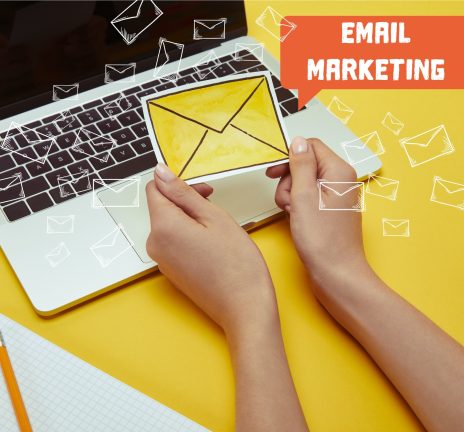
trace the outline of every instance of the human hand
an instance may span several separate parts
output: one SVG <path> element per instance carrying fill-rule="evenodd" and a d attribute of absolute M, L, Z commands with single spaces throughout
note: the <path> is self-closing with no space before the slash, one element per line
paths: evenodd
<path fill-rule="evenodd" d="M 164 164 L 158 164 L 155 171 L 154 181 L 149 182 L 146 189 L 151 222 L 151 232 L 147 241 L 147 250 L 150 257 L 157 262 L 160 270 L 171 282 L 223 328 L 226 334 L 242 331 L 245 326 L 274 321 L 277 316 L 277 308 L 273 286 L 267 267 L 259 250 L 246 233 L 226 212 L 215 206 L 205 198 L 212 193 L 212 188 L 204 184 L 191 187 L 179 179 Z"/>
<path fill-rule="evenodd" d="M 289 164 L 272 167 L 267 170 L 267 175 L 272 178 L 280 178 L 275 197 L 277 205 L 289 213 L 292 236 L 297 250 L 303 262 L 320 288 L 329 287 L 331 278 L 339 276 L 343 278 L 347 272 L 365 264 L 362 236 L 361 217 L 357 211 L 319 211 L 319 180 L 349 182 L 356 181 L 356 174 L 353 168 L 338 156 L 318 139 L 297 137 L 293 141 L 290 152 Z M 357 191 L 336 198 L 338 204 L 342 201 L 347 208 L 357 200 Z M 329 203 L 335 196 L 327 195 L 323 189 L 324 201 Z"/>

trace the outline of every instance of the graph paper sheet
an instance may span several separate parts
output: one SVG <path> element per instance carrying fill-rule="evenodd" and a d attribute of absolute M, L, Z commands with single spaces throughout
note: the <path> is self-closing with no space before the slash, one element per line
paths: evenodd
<path fill-rule="evenodd" d="M 207 431 L 203 427 L 130 387 L 51 343 L 1 314 L 0 325 L 34 432 L 142 432 Z M 17 432 L 19 431 L 3 375 L 0 371 L 0 432 Z"/>

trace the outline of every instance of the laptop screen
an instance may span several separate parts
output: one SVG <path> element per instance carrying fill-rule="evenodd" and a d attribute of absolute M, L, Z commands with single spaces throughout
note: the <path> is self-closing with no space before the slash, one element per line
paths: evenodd
<path fill-rule="evenodd" d="M 178 44 L 184 44 L 183 57 L 218 45 L 225 40 L 235 38 L 246 34 L 246 21 L 243 1 L 171 1 L 134 0 L 128 1 L 48 1 L 0 2 L 0 120 L 52 101 L 54 85 L 69 86 L 79 83 L 79 93 L 105 83 L 105 65 L 135 63 L 136 73 L 155 67 L 161 37 L 175 44 L 166 43 L 163 49 L 168 51 Z"/>

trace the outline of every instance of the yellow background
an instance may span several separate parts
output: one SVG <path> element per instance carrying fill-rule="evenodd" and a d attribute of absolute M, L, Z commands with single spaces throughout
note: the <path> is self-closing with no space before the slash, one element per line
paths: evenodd
<path fill-rule="evenodd" d="M 464 276 L 462 263 L 464 238 L 464 211 L 429 202 L 433 175 L 464 183 L 464 91 L 336 91 L 337 96 L 356 111 L 348 125 L 359 135 L 378 129 L 387 151 L 382 157 L 385 176 L 401 180 L 398 199 L 395 203 L 375 196 L 367 196 L 367 211 L 364 215 L 364 237 L 368 259 L 382 279 L 462 343 L 464 339 Z M 226 343 L 220 330 L 186 299 L 174 290 L 161 274 L 150 275 L 114 292 L 51 319 L 40 319 L 33 311 L 5 257 L 0 256 L 0 311 L 94 365 L 215 431 L 232 431 L 234 414 L 233 376 Z M 300 398 L 312 431 L 342 432 L 365 432 L 418 431 L 423 429 L 403 400 L 367 355 L 325 312 L 314 299 L 305 272 L 294 251 L 285 219 L 250 234 L 263 252 L 270 267 L 277 292 L 287 353 Z M 283 15 L 302 14 L 373 15 L 388 14 L 431 15 L 464 14 L 463 2 L 357 2 L 247 2 L 249 34 L 264 42 L 273 55 L 279 55 L 278 42 L 253 22 L 269 3 Z M 415 168 L 410 167 L 396 137 L 381 126 L 380 121 L 388 110 L 407 124 L 401 136 L 412 136 L 443 123 L 456 149 L 454 154 Z M 411 238 L 382 238 L 381 217 L 411 218 Z M 336 92 L 323 91 L 318 95 L 326 105 Z M 455 41 L 457 50 L 461 49 L 459 41 Z"/>

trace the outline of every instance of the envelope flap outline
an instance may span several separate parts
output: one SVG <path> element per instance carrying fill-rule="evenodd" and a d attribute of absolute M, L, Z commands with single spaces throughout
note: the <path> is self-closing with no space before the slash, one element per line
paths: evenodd
<path fill-rule="evenodd" d="M 136 178 L 138 179 L 124 179 L 125 181 L 121 183 L 115 185 L 111 183 L 112 184 L 107 184 L 108 181 L 118 181 L 122 179 L 94 179 L 94 185 L 98 184 L 115 193 L 116 194 L 122 193 L 122 192 L 135 184 L 138 186 L 140 179 Z"/>
<path fill-rule="evenodd" d="M 47 218 L 55 223 L 59 225 L 62 225 L 71 221 L 74 220 L 74 215 L 70 215 L 68 216 L 48 216 Z"/>
<path fill-rule="evenodd" d="M 68 93 L 74 90 L 78 89 L 79 84 L 72 84 L 70 85 L 54 85 L 54 89 L 55 88 L 65 93 Z"/>
<path fill-rule="evenodd" d="M 114 23 L 117 23 L 126 20 L 139 18 L 141 14 L 141 10 L 143 5 L 145 2 L 144 0 L 140 0 L 137 2 L 135 2 L 130 5 L 115 18 L 113 20 Z M 156 9 L 158 9 L 156 5 L 152 2 Z"/>
<path fill-rule="evenodd" d="M 336 105 L 338 110 L 342 112 L 353 113 L 353 110 L 341 101 L 339 98 L 335 97 L 333 99 Z"/>
<path fill-rule="evenodd" d="M 384 224 L 386 224 L 391 226 L 394 228 L 399 228 L 410 223 L 408 222 L 410 221 L 401 219 L 402 220 L 395 220 L 385 219 L 383 220 Z"/>
<path fill-rule="evenodd" d="M 194 21 L 195 25 L 199 25 L 204 27 L 208 29 L 208 30 L 212 30 L 216 27 L 227 23 L 227 18 L 220 18 L 218 19 L 195 19 Z M 212 23 L 210 25 L 206 24 L 208 23 Z"/>
<path fill-rule="evenodd" d="M 295 25 L 286 19 L 278 12 L 272 8 L 273 7 L 268 6 L 268 10 L 271 15 L 275 25 L 280 26 L 282 26 L 294 28 L 296 26 Z"/>
<path fill-rule="evenodd" d="M 442 179 L 443 178 L 437 177 L 435 179 L 437 183 L 441 185 L 447 192 L 447 193 L 452 194 L 460 192 L 464 192 L 464 184 L 461 184 Z M 453 186 L 458 187 L 455 191 Z"/>
<path fill-rule="evenodd" d="M 403 122 L 402 122 L 391 114 L 389 111 L 386 116 L 386 120 L 387 118 L 393 125 L 397 125 L 399 126 L 403 125 Z"/>
<path fill-rule="evenodd" d="M 363 136 L 358 139 L 348 142 L 343 143 L 342 146 L 346 148 L 350 148 L 357 149 L 361 150 L 367 147 L 370 141 L 375 137 L 380 141 L 380 139 L 378 134 L 376 131 L 369 134 L 367 134 Z"/>
<path fill-rule="evenodd" d="M 58 176 L 57 179 L 58 183 L 75 183 L 82 179 L 84 177 L 89 175 L 89 171 L 88 170 L 84 170 L 78 173 L 64 176 Z"/>
<path fill-rule="evenodd" d="M 385 187 L 398 184 L 398 180 L 391 179 L 378 176 L 370 176 L 369 179 L 369 181 L 373 181 L 379 185 L 381 187 Z"/>
<path fill-rule="evenodd" d="M 105 68 L 110 69 L 114 71 L 119 74 L 123 74 L 124 73 L 130 69 L 134 69 L 136 64 L 134 63 L 131 63 L 127 64 L 107 64 Z"/>
<path fill-rule="evenodd" d="M 355 189 L 362 187 L 363 183 L 359 182 L 354 183 L 346 182 L 328 182 L 322 181 L 320 182 L 319 183 L 321 188 L 323 187 L 333 192 L 338 196 L 343 196 L 347 194 Z M 340 192 L 333 188 L 334 187 L 327 186 L 331 184 L 333 185 L 336 184 L 343 184 L 352 186 L 350 187 L 346 190 L 344 192 Z"/>
<path fill-rule="evenodd" d="M 148 102 L 152 105 L 171 112 L 174 114 L 198 124 L 221 134 L 227 126 L 246 104 L 257 90 L 259 86 L 265 82 L 265 76 L 231 81 L 210 86 L 209 85 L 175 93 Z M 206 110 L 203 107 L 204 105 L 208 106 L 212 106 L 216 109 Z"/>
<path fill-rule="evenodd" d="M 400 141 L 403 145 L 409 146 L 428 147 L 437 135 L 442 131 L 446 133 L 446 128 L 442 125 L 440 125 L 434 128 L 410 138 L 405 138 Z M 424 143 L 420 142 L 420 136 L 425 138 L 428 136 Z M 419 139 L 419 143 L 414 141 Z"/>

